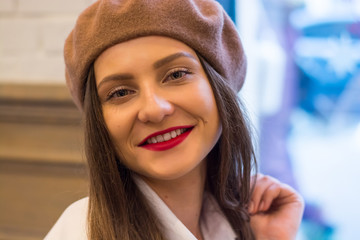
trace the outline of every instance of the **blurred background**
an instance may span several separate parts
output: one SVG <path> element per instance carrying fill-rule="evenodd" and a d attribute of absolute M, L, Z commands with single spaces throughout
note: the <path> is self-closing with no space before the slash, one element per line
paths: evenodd
<path fill-rule="evenodd" d="M 242 0 L 236 2 L 236 11 L 235 18 L 243 39 L 248 58 L 248 73 L 244 88 L 240 93 L 247 105 L 255 126 L 258 139 L 258 153 L 261 172 L 274 176 L 296 188 L 305 198 L 306 206 L 298 240 L 316 239 L 357 240 L 360 232 L 358 218 L 360 211 L 357 203 L 360 196 L 360 188 L 357 184 L 360 166 L 360 0 Z"/>
<path fill-rule="evenodd" d="M 81 117 L 79 112 L 73 104 L 66 88 L 64 80 L 63 45 L 66 37 L 72 28 L 79 13 L 93 1 L 87 0 L 0 0 L 0 240 L 41 240 L 54 224 L 60 215 L 69 204 L 87 195 L 87 185 L 85 165 L 82 149 L 82 138 Z"/>
<path fill-rule="evenodd" d="M 244 44 L 248 60 L 248 71 L 245 86 L 239 94 L 245 103 L 254 125 L 257 142 L 257 151 L 261 172 L 271 175 L 296 188 L 305 197 L 306 207 L 298 240 L 358 240 L 360 208 L 357 204 L 360 194 L 357 176 L 360 168 L 360 0 L 219 0 L 237 25 Z M 94 0 L 0 0 L 0 239 L 42 239 L 66 206 L 75 200 L 87 195 L 87 186 L 85 164 L 82 147 L 81 117 L 71 100 L 64 84 L 64 66 L 62 52 L 64 40 L 74 24 L 77 15 Z"/>

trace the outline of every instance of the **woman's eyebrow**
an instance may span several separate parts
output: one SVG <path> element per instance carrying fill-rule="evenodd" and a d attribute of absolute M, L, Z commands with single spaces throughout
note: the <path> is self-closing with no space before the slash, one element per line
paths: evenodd
<path fill-rule="evenodd" d="M 154 70 L 155 69 L 159 68 L 167 63 L 168 63 L 175 60 L 176 59 L 182 57 L 186 57 L 191 58 L 195 60 L 197 59 L 192 55 L 190 53 L 184 52 L 177 52 L 179 53 L 175 53 L 161 59 L 156 61 L 153 65 Z"/>
<path fill-rule="evenodd" d="M 154 70 L 155 69 L 159 68 L 164 65 L 178 58 L 183 57 L 191 58 L 195 60 L 197 59 L 191 54 L 186 52 L 177 52 L 179 53 L 175 53 L 156 61 L 153 65 Z M 128 80 L 133 79 L 133 76 L 130 74 L 111 74 L 111 75 L 104 77 L 97 87 L 99 89 L 101 86 L 102 85 L 107 82 L 112 81 Z"/>
<path fill-rule="evenodd" d="M 130 74 L 120 74 L 114 73 L 116 74 L 112 74 L 103 78 L 101 82 L 98 84 L 97 88 L 99 89 L 101 86 L 102 85 L 106 83 L 106 82 L 115 81 L 128 80 L 133 79 L 133 76 Z"/>

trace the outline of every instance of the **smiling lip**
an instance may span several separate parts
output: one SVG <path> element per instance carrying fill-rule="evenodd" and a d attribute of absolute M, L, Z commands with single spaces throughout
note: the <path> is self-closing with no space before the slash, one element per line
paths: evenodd
<path fill-rule="evenodd" d="M 185 140 L 187 136 L 192 132 L 193 126 L 176 126 L 178 127 L 174 127 L 154 133 L 146 137 L 138 146 L 149 150 L 156 151 L 164 151 L 172 148 L 176 146 Z M 149 143 L 149 141 L 148 140 L 159 135 L 162 135 L 178 129 L 186 129 L 186 131 L 177 136 L 176 137 L 166 141 L 154 143 Z"/>

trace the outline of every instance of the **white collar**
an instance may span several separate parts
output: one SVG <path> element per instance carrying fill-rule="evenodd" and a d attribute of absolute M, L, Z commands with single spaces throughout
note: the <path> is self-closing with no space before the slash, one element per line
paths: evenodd
<path fill-rule="evenodd" d="M 158 218 L 163 228 L 162 230 L 166 239 L 177 240 L 198 240 L 175 215 L 154 191 L 138 176 L 134 175 L 133 177 L 135 182 L 148 201 Z M 200 220 L 200 225 L 203 236 L 205 240 L 216 240 L 220 239 L 225 240 L 232 240 L 236 239 L 236 235 L 214 198 L 210 193 L 205 192 L 204 195 L 202 210 L 202 214 Z"/>

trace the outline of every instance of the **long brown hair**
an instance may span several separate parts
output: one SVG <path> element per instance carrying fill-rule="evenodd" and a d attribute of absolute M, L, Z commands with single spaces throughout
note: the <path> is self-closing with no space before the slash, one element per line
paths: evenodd
<path fill-rule="evenodd" d="M 93 240 L 107 239 L 141 240 L 139 239 L 159 240 L 164 239 L 161 228 L 156 216 L 149 206 L 146 199 L 138 189 L 131 176 L 131 171 L 122 164 L 121 157 L 116 152 L 104 122 L 101 104 L 97 92 L 94 70 L 92 66 L 87 78 L 84 103 L 85 125 L 85 148 L 88 164 L 90 180 L 90 185 L 88 217 L 88 237 Z M 246 209 L 251 195 L 250 177 L 252 168 L 256 166 L 253 147 L 247 121 L 241 111 L 242 107 L 235 93 L 227 83 L 203 58 L 199 57 L 210 82 L 215 97 L 222 126 L 222 134 L 218 142 L 207 157 L 207 187 L 213 195 L 240 239 L 254 239 L 249 222 L 249 217 Z"/>

